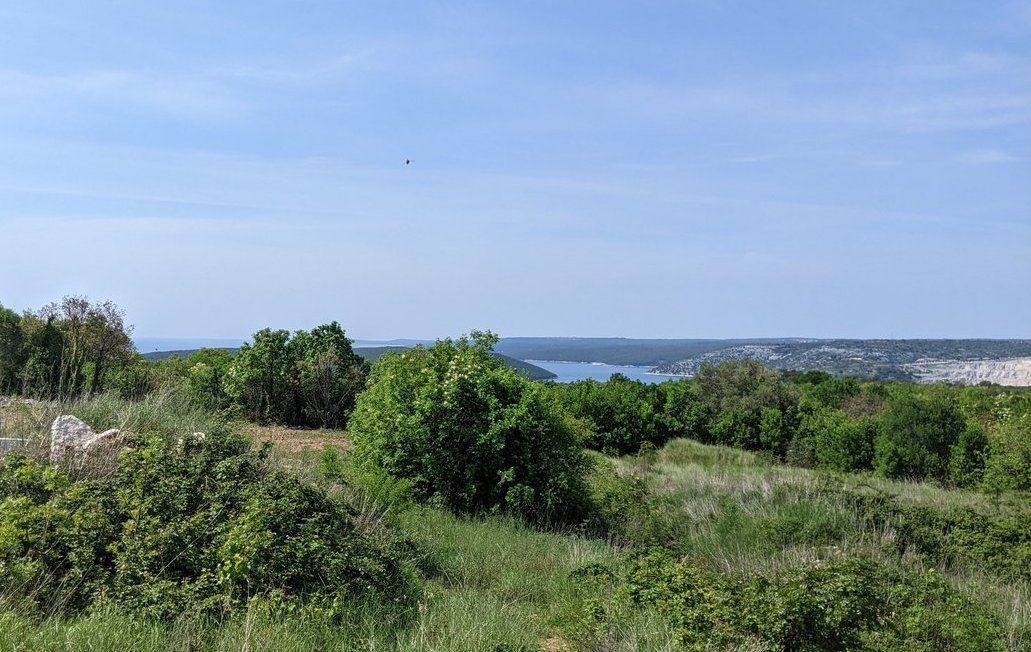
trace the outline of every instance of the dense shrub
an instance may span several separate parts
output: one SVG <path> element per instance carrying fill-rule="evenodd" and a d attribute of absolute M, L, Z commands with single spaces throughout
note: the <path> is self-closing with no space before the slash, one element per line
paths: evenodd
<path fill-rule="evenodd" d="M 376 362 L 367 391 L 361 394 L 349 427 L 355 446 L 356 457 L 362 465 L 382 469 L 394 477 L 411 479 L 416 497 L 462 512 L 509 512 L 537 519 L 562 518 L 581 507 L 584 499 L 584 475 L 588 462 L 582 448 L 582 427 L 556 404 L 546 388 L 523 377 L 491 354 L 494 335 L 474 333 L 472 340 L 442 341 L 431 347 L 386 354 Z"/>
<path fill-rule="evenodd" d="M 976 423 L 972 423 L 967 425 L 950 451 L 950 479 L 955 486 L 969 488 L 978 486 L 983 479 L 989 442 L 987 435 L 983 427 Z"/>
<path fill-rule="evenodd" d="M 355 601 L 389 602 L 403 611 L 412 604 L 416 584 L 388 542 L 361 531 L 352 508 L 293 477 L 268 469 L 261 454 L 251 453 L 248 441 L 225 431 L 213 431 L 205 438 L 170 439 L 134 437 L 121 456 L 114 474 L 93 479 L 75 478 L 22 454 L 9 454 L 0 465 L 0 591 L 30 600 L 48 609 L 78 610 L 110 603 L 148 615 L 169 618 L 186 612 L 224 613 L 259 597 L 280 604 L 304 603 L 334 615 Z"/>
<path fill-rule="evenodd" d="M 804 398 L 800 412 L 799 424 L 795 436 L 795 444 L 799 449 L 806 448 L 812 458 L 805 464 L 843 472 L 868 470 L 872 468 L 875 442 L 880 424 L 871 417 L 851 419 L 842 410 L 811 404 Z M 795 463 L 803 461 L 796 458 Z"/>
<path fill-rule="evenodd" d="M 659 413 L 656 409 L 656 394 L 654 386 L 631 380 L 619 374 L 614 374 L 606 383 L 588 379 L 564 385 L 556 385 L 553 389 L 558 395 L 563 406 L 575 416 L 586 421 L 592 433 L 585 443 L 591 448 L 612 455 L 635 453 L 646 443 L 656 446 L 661 445 L 668 437 Z"/>
<path fill-rule="evenodd" d="M 657 524 L 653 512 L 655 505 L 649 495 L 643 479 L 637 475 L 620 473 L 611 460 L 597 453 L 590 453 L 593 466 L 588 476 L 588 485 L 590 512 L 582 528 L 588 534 L 602 536 L 628 545 L 650 540 L 655 534 L 649 530 Z"/>
<path fill-rule="evenodd" d="M 994 492 L 1009 490 L 1031 490 L 1031 414 L 1024 414 L 1019 417 L 1010 417 L 993 429 L 989 444 L 988 454 L 984 474 L 984 485 L 987 490 Z"/>
<path fill-rule="evenodd" d="M 894 534 L 893 539 L 900 553 L 907 552 L 923 555 L 930 564 L 958 564 L 971 568 L 982 570 L 1003 578 L 1026 581 L 1031 581 L 1031 513 L 1029 509 L 1009 509 L 996 512 L 958 506 L 931 506 L 906 503 L 897 498 L 882 494 L 851 493 L 846 496 L 853 502 L 859 516 L 879 529 L 890 529 Z"/>
<path fill-rule="evenodd" d="M 711 416 L 708 426 L 711 442 L 754 450 L 762 449 L 767 441 L 770 450 L 779 456 L 783 455 L 794 428 L 793 420 L 797 401 L 797 390 L 783 379 L 782 375 L 754 360 L 746 359 L 723 362 L 717 365 L 702 365 L 695 378 L 698 396 Z"/>
<path fill-rule="evenodd" d="M 846 650 L 950 650 L 976 652 L 1005 649 L 1001 628 L 985 611 L 956 592 L 936 571 L 909 573 L 861 557 L 789 567 L 776 572 L 737 574 L 718 572 L 690 559 L 675 559 L 660 551 L 653 551 L 634 560 L 621 572 L 594 565 L 583 568 L 574 575 L 585 588 L 586 620 L 598 622 L 607 618 L 606 609 L 651 609 L 671 626 L 681 649 L 696 650 L 744 647 L 748 649 L 841 651 Z M 599 594 L 615 596 L 606 601 Z"/>
<path fill-rule="evenodd" d="M 200 405 L 213 410 L 223 410 L 230 406 L 231 400 L 226 390 L 226 378 L 233 359 L 229 351 L 221 349 L 202 348 L 189 355 L 185 361 L 185 369 L 183 385 L 190 396 Z"/>
<path fill-rule="evenodd" d="M 0 303 L 0 395 L 17 391 L 20 387 L 20 376 L 28 354 L 26 343 L 26 335 L 21 326 L 21 318 L 17 313 L 4 307 Z"/>
<path fill-rule="evenodd" d="M 926 395 L 909 392 L 894 398 L 882 418 L 881 432 L 876 442 L 875 455 L 875 468 L 884 477 L 918 479 L 927 478 L 945 481 L 949 480 L 949 463 L 952 447 L 959 439 L 966 427 L 966 422 L 955 401 L 941 391 Z"/>
<path fill-rule="evenodd" d="M 291 337 L 288 331 L 264 329 L 254 334 L 252 343 L 243 345 L 225 372 L 222 384 L 228 395 L 242 410 L 245 416 L 255 421 L 327 427 L 343 427 L 353 408 L 357 395 L 364 386 L 368 364 L 352 350 L 351 342 L 336 321 L 307 331 L 298 331 Z M 205 382 L 203 376 L 195 382 Z"/>
<path fill-rule="evenodd" d="M 677 437 L 684 437 L 701 440 L 706 437 L 708 420 L 710 416 L 708 408 L 698 397 L 696 384 L 687 380 L 664 381 L 656 386 L 657 408 L 664 439 L 668 440 Z"/>

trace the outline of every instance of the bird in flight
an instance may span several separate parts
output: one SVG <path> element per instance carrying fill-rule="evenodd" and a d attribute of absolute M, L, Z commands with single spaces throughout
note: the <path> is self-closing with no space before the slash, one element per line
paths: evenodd
<path fill-rule="evenodd" d="M 407 166 L 411 164 L 411 160 L 409 159 L 405 159 L 405 165 Z"/>

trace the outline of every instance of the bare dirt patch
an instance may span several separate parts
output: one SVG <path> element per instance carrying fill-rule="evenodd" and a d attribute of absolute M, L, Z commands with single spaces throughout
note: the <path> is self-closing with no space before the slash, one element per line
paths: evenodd
<path fill-rule="evenodd" d="M 275 425 L 262 425 L 247 423 L 244 430 L 258 442 L 269 442 L 280 452 L 290 455 L 298 454 L 310 449 L 318 450 L 328 445 L 337 447 L 345 451 L 351 450 L 351 443 L 344 430 L 297 428 Z"/>

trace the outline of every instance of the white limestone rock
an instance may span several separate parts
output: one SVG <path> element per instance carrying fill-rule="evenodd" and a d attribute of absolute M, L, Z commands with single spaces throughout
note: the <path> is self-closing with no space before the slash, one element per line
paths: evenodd
<path fill-rule="evenodd" d="M 118 453 L 125 439 L 119 429 L 110 429 L 97 435 L 85 445 L 82 455 L 82 464 L 106 464 L 116 460 Z"/>
<path fill-rule="evenodd" d="M 119 430 L 113 429 L 97 434 L 84 422 L 72 415 L 61 415 L 52 424 L 51 431 L 50 462 L 56 464 L 68 464 L 76 468 L 81 466 L 87 461 L 98 461 L 111 459 L 123 443 L 123 438 Z"/>
<path fill-rule="evenodd" d="M 96 433 L 85 423 L 73 415 L 61 415 L 56 418 L 51 427 L 50 435 L 50 460 L 53 464 L 68 461 L 77 463 L 89 442 L 96 438 Z"/>

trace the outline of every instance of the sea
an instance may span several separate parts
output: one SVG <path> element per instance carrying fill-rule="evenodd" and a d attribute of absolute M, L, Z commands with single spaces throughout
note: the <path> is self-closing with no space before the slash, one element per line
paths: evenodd
<path fill-rule="evenodd" d="M 648 373 L 651 367 L 643 366 L 615 365 L 600 363 L 553 361 L 527 360 L 526 362 L 545 369 L 556 374 L 555 382 L 567 383 L 587 379 L 592 379 L 602 381 L 608 380 L 613 374 L 619 373 L 633 380 L 637 380 L 649 383 L 659 383 L 667 380 L 680 378 L 680 376 L 674 376 Z"/>
<path fill-rule="evenodd" d="M 600 363 L 528 360 L 528 362 L 556 374 L 555 382 L 567 383 L 585 379 L 604 381 L 614 374 L 619 373 L 631 379 L 651 383 L 657 383 L 680 377 L 648 373 L 650 366 L 614 365 Z M 137 349 L 142 353 L 176 350 L 191 350 L 204 347 L 225 348 L 237 348 L 243 343 L 244 339 L 216 338 L 181 338 L 139 337 L 134 339 Z M 374 343 L 355 341 L 356 346 L 367 346 Z M 404 342 L 408 344 L 416 342 L 413 340 Z M 378 341 L 374 344 L 384 344 Z"/>

